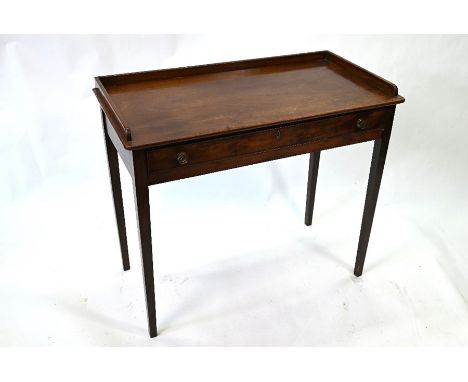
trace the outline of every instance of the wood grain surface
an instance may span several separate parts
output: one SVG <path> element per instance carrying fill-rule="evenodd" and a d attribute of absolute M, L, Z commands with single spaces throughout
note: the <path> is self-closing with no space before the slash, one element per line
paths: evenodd
<path fill-rule="evenodd" d="M 403 97 L 399 96 L 396 86 L 328 51 L 261 59 L 119 75 L 98 77 L 96 83 L 102 95 L 99 99 L 104 109 L 114 116 L 107 116 L 123 129 L 119 134 L 125 149 L 131 149 L 164 145 L 240 132 L 249 129 L 255 129 L 386 106 L 404 102 Z"/>

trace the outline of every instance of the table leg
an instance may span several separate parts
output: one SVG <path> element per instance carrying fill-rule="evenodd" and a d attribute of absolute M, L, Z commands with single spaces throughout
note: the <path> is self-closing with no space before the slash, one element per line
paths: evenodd
<path fill-rule="evenodd" d="M 308 179 L 307 188 L 306 205 L 305 216 L 305 225 L 310 226 L 312 222 L 312 219 L 315 199 L 316 187 L 320 157 L 321 152 L 319 151 L 310 154 L 309 165 Z"/>
<path fill-rule="evenodd" d="M 141 251 L 142 262 L 145 293 L 147 309 L 148 326 L 150 337 L 156 337 L 157 333 L 154 282 L 153 259 L 152 248 L 151 227 L 150 214 L 149 191 L 147 180 L 146 157 L 145 152 L 137 152 L 133 151 L 134 177 L 134 192 L 138 225 Z"/>
<path fill-rule="evenodd" d="M 354 273 L 357 277 L 362 275 L 371 229 L 377 201 L 384 167 L 387 152 L 391 133 L 391 121 L 390 124 L 385 130 L 381 138 L 375 141 L 367 190 L 363 215 L 359 241 L 358 245 L 356 261 L 354 271 Z M 393 119 L 393 113 L 391 119 Z"/>
<path fill-rule="evenodd" d="M 104 113 L 101 109 L 101 114 L 105 140 L 109 169 L 111 185 L 113 197 L 115 213 L 120 244 L 123 266 L 124 271 L 131 269 L 130 268 L 128 249 L 125 220 L 123 203 L 119 167 L 118 156 L 117 151 L 107 133 L 106 118 Z"/>

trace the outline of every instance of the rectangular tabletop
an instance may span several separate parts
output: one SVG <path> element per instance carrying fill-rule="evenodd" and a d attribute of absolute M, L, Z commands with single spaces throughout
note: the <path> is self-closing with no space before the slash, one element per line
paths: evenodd
<path fill-rule="evenodd" d="M 237 133 L 247 130 L 263 128 L 391 105 L 404 102 L 395 85 L 367 71 L 328 51 L 198 66 L 100 77 L 96 78 L 98 99 L 115 128 L 125 148 L 133 150 L 145 147 L 153 147 L 193 140 Z"/>

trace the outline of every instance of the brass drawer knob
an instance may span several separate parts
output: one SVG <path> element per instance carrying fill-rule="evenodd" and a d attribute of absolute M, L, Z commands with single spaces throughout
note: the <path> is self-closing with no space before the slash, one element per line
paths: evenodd
<path fill-rule="evenodd" d="M 177 156 L 177 160 L 180 165 L 184 165 L 188 163 L 188 154 L 185 152 L 179 152 Z"/>
<path fill-rule="evenodd" d="M 367 128 L 367 121 L 365 119 L 361 118 L 360 117 L 357 121 L 356 125 L 358 129 L 363 130 Z"/>

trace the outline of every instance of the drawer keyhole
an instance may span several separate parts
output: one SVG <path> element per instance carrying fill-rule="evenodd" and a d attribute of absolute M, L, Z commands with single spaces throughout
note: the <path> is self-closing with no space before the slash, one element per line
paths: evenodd
<path fill-rule="evenodd" d="M 179 152 L 177 156 L 177 160 L 180 165 L 184 165 L 188 163 L 188 154 L 185 152 Z"/>
<path fill-rule="evenodd" d="M 281 136 L 281 132 L 278 128 L 275 132 L 275 136 L 277 140 L 279 140 Z"/>

